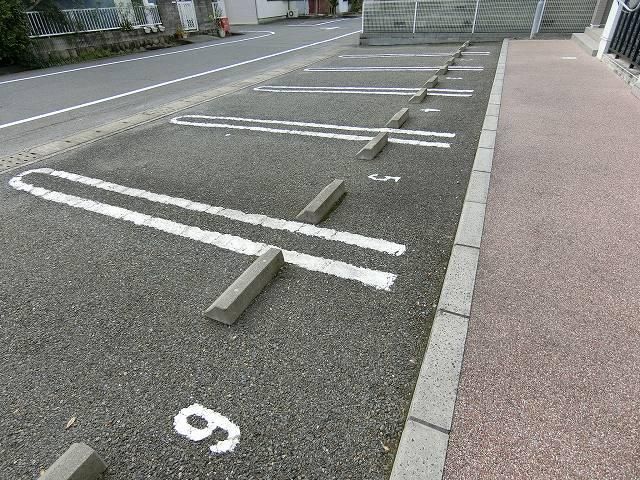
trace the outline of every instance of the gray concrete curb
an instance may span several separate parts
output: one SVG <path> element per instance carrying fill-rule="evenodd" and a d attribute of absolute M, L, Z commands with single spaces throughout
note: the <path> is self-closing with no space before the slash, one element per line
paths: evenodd
<path fill-rule="evenodd" d="M 326 47 L 317 54 L 295 62 L 289 62 L 283 66 L 234 83 L 215 88 L 156 107 L 134 115 L 51 142 L 37 146 L 0 158 L 0 174 L 32 164 L 96 141 L 118 134 L 136 127 L 177 113 L 215 99 L 264 82 L 337 55 L 347 47 L 331 48 Z"/>
<path fill-rule="evenodd" d="M 390 480 L 440 480 L 443 476 L 450 430 L 451 430 L 469 320 L 483 228 L 485 211 L 491 171 L 508 47 L 508 40 L 504 40 L 501 51 L 483 127 L 457 231 L 427 347 L 392 470 Z"/>
<path fill-rule="evenodd" d="M 626 68 L 621 64 L 621 60 L 616 60 L 612 54 L 607 54 L 602 56 L 601 60 L 608 68 L 622 79 L 630 88 L 632 93 L 636 98 L 640 99 L 640 77 L 633 71 Z M 637 66 L 636 71 L 637 73 Z"/>

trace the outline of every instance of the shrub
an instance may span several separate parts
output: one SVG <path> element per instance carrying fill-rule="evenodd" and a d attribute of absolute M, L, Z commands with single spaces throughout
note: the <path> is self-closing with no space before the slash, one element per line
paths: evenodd
<path fill-rule="evenodd" d="M 23 63 L 29 63 L 31 54 L 27 23 L 24 13 L 24 6 L 22 0 L 0 0 L 0 65 Z"/>

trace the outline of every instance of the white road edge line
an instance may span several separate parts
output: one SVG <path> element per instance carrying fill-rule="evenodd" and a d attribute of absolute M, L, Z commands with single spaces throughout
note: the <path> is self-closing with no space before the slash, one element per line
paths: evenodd
<path fill-rule="evenodd" d="M 237 236 L 211 231 L 134 211 L 104 203 L 35 186 L 22 181 L 24 176 L 34 173 L 38 173 L 58 176 L 82 183 L 79 179 L 86 179 L 91 182 L 99 182 L 91 185 L 98 188 L 104 183 L 118 187 L 126 190 L 137 190 L 91 178 L 47 168 L 40 168 L 23 172 L 9 180 L 11 188 L 26 192 L 49 201 L 100 214 L 111 218 L 118 219 L 218 247 L 227 250 L 247 255 L 259 256 L 270 248 L 280 248 L 275 246 L 253 241 Z M 395 274 L 356 266 L 340 261 L 318 257 L 290 250 L 282 250 L 286 262 L 308 270 L 323 273 L 345 279 L 357 281 L 375 288 L 389 291 L 397 277 Z M 166 200 L 188 200 L 162 196 Z"/>
<path fill-rule="evenodd" d="M 75 68 L 54 72 L 9 80 L 4 81 L 0 81 L 0 85 L 35 79 L 86 70 L 119 64 L 145 60 L 164 56 L 181 54 L 203 49 L 223 46 L 231 44 L 250 41 L 276 34 L 272 31 L 247 31 L 242 33 L 262 33 L 266 34 L 254 37 L 235 40 L 215 44 L 189 48 L 181 50 L 161 53 L 128 59 L 114 61 L 82 67 Z"/>
<path fill-rule="evenodd" d="M 359 29 L 358 31 L 352 32 L 334 37 L 278 52 L 260 57 L 194 74 L 168 81 L 163 82 L 115 95 L 58 110 L 15 121 L 0 125 L 0 129 L 6 128 L 61 114 L 83 108 L 111 101 L 125 97 L 192 79 L 249 64 L 312 47 L 337 40 L 349 36 L 360 33 Z"/>
<path fill-rule="evenodd" d="M 353 141 L 370 141 L 375 137 L 333 133 L 310 131 L 301 130 L 281 129 L 255 126 L 237 125 L 222 123 L 198 122 L 192 122 L 179 120 L 180 116 L 171 120 L 170 122 L 178 125 L 211 128 L 226 128 L 230 129 L 282 134 L 335 139 Z M 450 148 L 450 144 L 445 142 L 430 142 L 410 139 L 388 138 L 389 143 L 405 144 L 416 146 L 444 148 Z"/>
<path fill-rule="evenodd" d="M 351 131 L 384 132 L 396 134 L 422 136 L 432 136 L 450 138 L 454 138 L 457 134 L 446 132 L 439 132 L 389 128 L 378 128 L 354 126 L 350 126 L 304 122 L 279 120 L 246 118 L 225 116 L 191 115 L 178 116 L 171 120 L 172 123 L 177 123 L 172 121 L 190 118 L 212 120 L 226 120 L 242 122 L 248 122 L 268 124 L 295 126 L 303 127 Z"/>

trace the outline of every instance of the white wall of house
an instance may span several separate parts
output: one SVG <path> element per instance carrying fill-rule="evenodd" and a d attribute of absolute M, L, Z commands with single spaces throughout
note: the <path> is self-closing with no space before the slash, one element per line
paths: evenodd
<path fill-rule="evenodd" d="M 269 1 L 265 0 L 256 0 L 257 12 L 259 20 L 263 20 L 272 18 L 276 17 L 286 17 L 287 13 L 288 4 L 287 0 L 273 0 Z M 291 4 L 293 6 L 297 3 L 292 1 Z"/>
<path fill-rule="evenodd" d="M 309 9 L 308 0 L 296 0 L 295 2 L 291 2 L 292 7 L 293 9 L 297 8 L 299 14 L 302 15 L 306 15 L 309 13 Z"/>
<path fill-rule="evenodd" d="M 256 0 L 226 0 L 225 5 L 229 21 L 232 26 L 244 24 L 258 24 L 258 18 L 256 8 Z"/>
<path fill-rule="evenodd" d="M 286 17 L 289 6 L 293 9 L 298 9 L 300 15 L 304 15 L 309 13 L 308 0 L 226 0 L 225 3 L 228 17 L 231 25 L 252 24 L 256 24 L 262 21 L 283 17 Z M 338 13 L 344 13 L 348 12 L 348 0 L 339 0 L 338 7 Z"/>

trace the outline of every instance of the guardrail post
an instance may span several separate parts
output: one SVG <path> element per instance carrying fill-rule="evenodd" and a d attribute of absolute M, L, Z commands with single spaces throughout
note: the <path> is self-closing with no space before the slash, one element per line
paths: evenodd
<path fill-rule="evenodd" d="M 537 5 L 530 36 L 530 39 L 534 38 L 534 37 L 539 31 L 546 3 L 546 0 L 539 0 Z"/>
<path fill-rule="evenodd" d="M 416 30 L 417 11 L 418 5 L 418 1 L 415 2 L 414 14 L 413 25 L 413 29 L 412 33 L 415 34 Z"/>
<path fill-rule="evenodd" d="M 472 28 L 471 34 L 475 33 L 475 29 L 477 20 L 477 18 L 479 7 L 480 0 L 476 0 L 476 3 L 474 16 Z"/>

